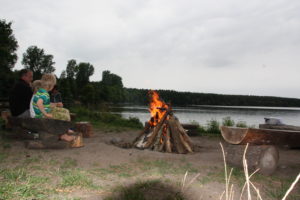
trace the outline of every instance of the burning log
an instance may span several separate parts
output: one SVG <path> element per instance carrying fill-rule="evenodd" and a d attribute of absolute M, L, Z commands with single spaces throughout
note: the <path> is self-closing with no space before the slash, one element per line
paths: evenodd
<path fill-rule="evenodd" d="M 193 152 L 193 145 L 189 137 L 177 118 L 173 114 L 170 106 L 159 100 L 157 93 L 154 93 L 152 101 L 150 104 L 151 119 L 149 121 L 145 126 L 144 130 L 139 134 L 133 142 L 133 146 L 142 149 L 149 149 L 162 152 L 166 152 L 170 153 L 172 152 L 181 153 L 189 153 Z"/>

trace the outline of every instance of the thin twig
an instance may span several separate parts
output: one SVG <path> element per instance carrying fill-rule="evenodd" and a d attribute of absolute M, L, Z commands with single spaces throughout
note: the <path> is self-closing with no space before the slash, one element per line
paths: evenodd
<path fill-rule="evenodd" d="M 244 171 L 246 180 L 247 190 L 248 190 L 247 192 L 248 196 L 248 200 L 251 200 L 250 186 L 249 182 L 249 178 L 248 169 L 246 157 L 246 152 L 249 144 L 247 142 L 247 145 L 246 145 L 243 157 Z"/>
<path fill-rule="evenodd" d="M 188 172 L 187 170 L 182 181 L 182 186 L 181 191 L 185 190 L 184 189 L 186 179 Z"/>
<path fill-rule="evenodd" d="M 299 173 L 295 180 L 290 187 L 283 198 L 281 199 L 284 200 L 285 200 L 288 195 L 294 187 L 299 180 L 300 178 L 300 173 Z"/>
<path fill-rule="evenodd" d="M 225 188 L 225 192 L 226 200 L 228 200 L 228 185 L 227 170 L 226 161 L 224 149 L 222 144 L 220 141 L 220 145 L 222 150 L 224 163 L 225 173 L 225 184 L 226 182 Z"/>

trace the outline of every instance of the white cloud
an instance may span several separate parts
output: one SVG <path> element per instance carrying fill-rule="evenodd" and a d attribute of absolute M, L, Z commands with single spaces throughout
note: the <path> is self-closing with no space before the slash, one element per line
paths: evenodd
<path fill-rule="evenodd" d="M 0 0 L 2 18 L 13 22 L 13 29 L 20 46 L 18 52 L 20 61 L 27 48 L 32 45 L 36 45 L 55 57 L 57 75 L 64 69 L 69 59 L 75 59 L 80 62 L 90 62 L 96 69 L 92 80 L 100 80 L 102 71 L 107 69 L 121 76 L 126 87 L 168 89 L 187 91 L 234 94 L 268 95 L 294 97 L 300 98 L 300 80 L 297 76 L 300 71 L 299 67 L 300 61 L 297 54 L 300 50 L 300 2 L 296 0 L 250 1 L 224 0 L 203 1 L 193 0 L 188 1 L 178 0 L 161 1 L 155 0 L 142 1 L 136 0 L 123 1 L 119 0 L 105 1 L 94 0 L 80 1 L 62 0 L 58 2 L 46 0 L 38 1 L 33 0 L 21 1 Z"/>

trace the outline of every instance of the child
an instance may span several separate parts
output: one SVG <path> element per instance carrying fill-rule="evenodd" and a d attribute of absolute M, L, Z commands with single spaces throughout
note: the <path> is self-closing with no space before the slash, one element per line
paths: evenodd
<path fill-rule="evenodd" d="M 31 99 L 30 106 L 30 114 L 31 118 L 35 118 L 35 112 L 33 108 L 33 100 L 34 96 L 41 87 L 41 80 L 35 80 L 32 84 L 33 95 Z"/>
<path fill-rule="evenodd" d="M 33 105 L 34 115 L 35 118 L 53 118 L 53 116 L 51 113 L 51 108 L 50 97 L 48 91 L 51 91 L 56 83 L 56 77 L 52 74 L 44 74 L 41 79 L 41 83 L 40 87 L 34 95 L 32 105 Z M 72 141 L 75 139 L 74 136 L 64 134 L 60 136 L 60 139 L 67 141 Z"/>

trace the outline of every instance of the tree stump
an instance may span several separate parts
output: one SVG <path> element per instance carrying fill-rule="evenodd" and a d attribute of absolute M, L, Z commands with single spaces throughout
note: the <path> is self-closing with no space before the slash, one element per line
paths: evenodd
<path fill-rule="evenodd" d="M 76 130 L 76 131 L 82 133 L 82 135 L 84 138 L 88 138 L 93 136 L 93 130 L 92 126 L 90 122 L 78 122 L 75 124 Z"/>
<path fill-rule="evenodd" d="M 266 175 L 270 175 L 274 173 L 276 170 L 278 163 L 279 158 L 279 154 L 278 150 L 276 146 L 270 145 L 264 145 L 256 146 L 258 145 L 254 145 L 252 146 L 248 146 L 248 148 L 246 154 L 246 158 L 249 171 L 259 169 L 259 173 Z M 226 148 L 225 147 L 226 154 L 226 158 L 227 162 L 229 165 L 243 169 L 243 157 L 246 145 L 236 145 L 228 144 Z"/>

